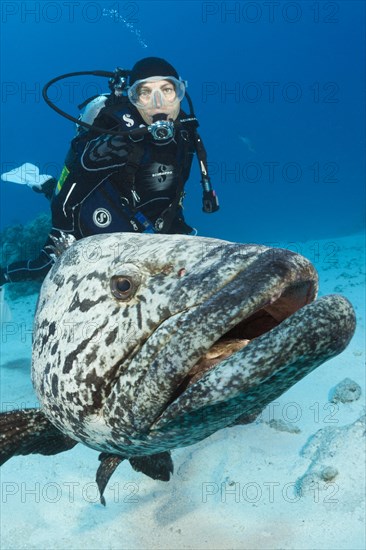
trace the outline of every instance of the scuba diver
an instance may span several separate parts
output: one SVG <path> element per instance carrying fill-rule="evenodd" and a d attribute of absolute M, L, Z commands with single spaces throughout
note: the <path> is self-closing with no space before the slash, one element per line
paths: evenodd
<path fill-rule="evenodd" d="M 37 182 L 13 178 L 10 173 L 1 175 L 4 180 L 27 184 L 37 191 L 45 194 L 51 200 L 52 229 L 38 257 L 33 260 L 15 262 L 0 270 L 0 287 L 5 283 L 44 278 L 54 262 L 54 248 L 56 240 L 66 233 L 78 239 L 100 233 L 125 232 L 139 232 L 195 235 L 197 231 L 186 223 L 183 213 L 184 186 L 189 177 L 193 156 L 197 154 L 201 170 L 203 193 L 203 212 L 216 212 L 220 206 L 207 172 L 207 155 L 197 129 L 198 123 L 193 111 L 193 105 L 186 91 L 186 85 L 172 65 L 162 58 L 150 57 L 138 61 L 130 71 L 117 68 L 113 74 L 101 71 L 73 73 L 55 78 L 44 87 L 43 96 L 50 106 L 67 118 L 77 122 L 77 131 L 65 160 L 65 164 L 58 182 L 50 176 L 37 176 Z M 48 87 L 60 79 L 80 74 L 93 74 L 97 76 L 110 76 L 109 85 L 111 92 L 91 98 L 81 105 L 82 115 L 76 119 L 57 108 L 47 96 Z M 190 106 L 190 114 L 184 113 L 180 104 L 185 96 Z"/>

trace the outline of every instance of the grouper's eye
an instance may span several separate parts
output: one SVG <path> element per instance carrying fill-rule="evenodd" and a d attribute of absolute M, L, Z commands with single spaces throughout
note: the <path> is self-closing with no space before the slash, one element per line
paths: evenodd
<path fill-rule="evenodd" d="M 141 281 L 141 276 L 137 267 L 132 265 L 126 266 L 123 272 L 118 273 L 111 277 L 110 283 L 110 287 L 113 295 L 118 301 L 127 301 L 131 299 L 135 294 L 140 285 Z"/>
<path fill-rule="evenodd" d="M 113 295 L 117 300 L 122 301 L 126 301 L 130 299 L 134 295 L 135 291 L 135 286 L 133 281 L 130 277 L 118 276 L 114 276 L 111 280 L 111 290 Z"/>

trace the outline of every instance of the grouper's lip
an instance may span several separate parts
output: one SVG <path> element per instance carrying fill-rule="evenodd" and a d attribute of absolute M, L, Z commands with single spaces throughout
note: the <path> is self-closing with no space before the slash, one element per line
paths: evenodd
<path fill-rule="evenodd" d="M 285 254 L 281 255 L 276 259 L 260 257 L 258 266 L 252 265 L 250 269 L 244 270 L 204 302 L 165 321 L 157 330 L 164 330 L 169 323 L 170 337 L 167 345 L 157 352 L 140 385 L 132 410 L 135 428 L 146 431 L 186 389 L 193 375 L 199 378 L 196 367 L 200 360 L 220 341 L 230 338 L 242 340 L 251 340 L 272 329 L 296 311 L 316 298 L 317 278 L 314 268 L 304 259 L 294 261 L 294 255 Z"/>

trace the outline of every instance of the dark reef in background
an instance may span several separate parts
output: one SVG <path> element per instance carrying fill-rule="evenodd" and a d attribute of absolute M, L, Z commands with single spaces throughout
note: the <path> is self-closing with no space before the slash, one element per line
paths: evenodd
<path fill-rule="evenodd" d="M 41 214 L 30 223 L 25 225 L 19 224 L 6 227 L 0 234 L 1 251 L 0 252 L 0 263 L 2 267 L 17 261 L 33 259 L 38 256 L 51 228 L 51 219 L 49 215 L 45 214 Z M 14 299 L 32 294 L 39 291 L 42 281 L 27 281 L 25 282 L 8 284 L 10 298 Z"/>

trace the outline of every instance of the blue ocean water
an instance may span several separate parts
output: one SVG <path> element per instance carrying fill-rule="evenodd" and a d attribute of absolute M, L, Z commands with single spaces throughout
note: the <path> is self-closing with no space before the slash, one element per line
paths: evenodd
<path fill-rule="evenodd" d="M 328 237 L 360 231 L 364 224 L 365 162 L 365 5 L 364 1 L 228 2 L 116 2 L 111 0 L 100 2 L 30 2 L 5 1 L 1 3 L 2 17 L 2 129 L 1 173 L 28 161 L 38 165 L 41 171 L 58 177 L 74 130 L 74 125 L 51 110 L 41 98 L 42 87 L 51 78 L 66 72 L 97 69 L 112 70 L 117 66 L 129 68 L 141 57 L 159 56 L 168 59 L 188 83 L 208 155 L 212 182 L 220 198 L 221 210 L 213 215 L 204 214 L 201 209 L 200 175 L 196 162 L 186 189 L 185 211 L 187 220 L 199 229 L 199 234 L 234 240 L 265 242 Z M 25 223 L 49 208 L 48 202 L 41 196 L 22 186 L 1 182 L 1 227 L 17 222 Z M 78 116 L 77 105 L 92 94 L 108 91 L 106 78 L 82 78 L 60 82 L 51 94 L 57 105 Z"/>

